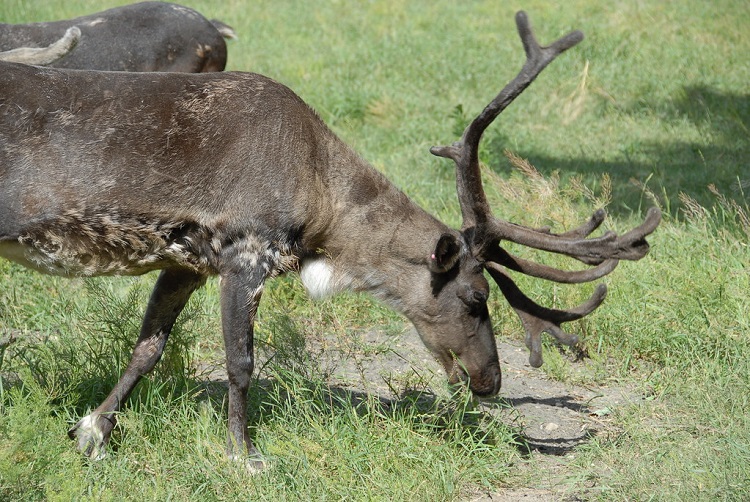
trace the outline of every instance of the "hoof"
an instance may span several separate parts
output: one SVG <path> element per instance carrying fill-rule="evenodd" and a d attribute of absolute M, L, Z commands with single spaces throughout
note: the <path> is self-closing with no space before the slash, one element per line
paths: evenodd
<path fill-rule="evenodd" d="M 76 442 L 77 449 L 85 456 L 93 460 L 102 460 L 106 455 L 105 447 L 106 441 L 104 433 L 96 424 L 96 418 L 90 414 L 82 419 L 68 431 L 68 436 Z"/>
<path fill-rule="evenodd" d="M 257 454 L 242 456 L 233 454 L 229 455 L 229 460 L 242 464 L 250 475 L 256 475 L 262 473 L 270 468 L 268 461 L 263 456 L 258 453 Z"/>

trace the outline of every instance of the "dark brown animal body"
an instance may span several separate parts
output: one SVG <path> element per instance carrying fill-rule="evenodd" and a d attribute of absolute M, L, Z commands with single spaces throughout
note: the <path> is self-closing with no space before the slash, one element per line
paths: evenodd
<path fill-rule="evenodd" d="M 239 73 L 189 74 L 63 71 L 7 63 L 0 70 L 0 254 L 42 272 L 64 275 L 138 274 L 155 269 L 164 269 L 155 289 L 134 358 L 133 378 L 149 370 L 158 359 L 152 346 L 162 347 L 170 327 L 190 294 L 208 275 L 220 274 L 230 387 L 230 424 L 234 443 L 246 443 L 245 396 L 252 366 L 251 323 L 265 279 L 309 261 L 314 269 L 308 285 L 316 296 L 346 288 L 371 292 L 408 315 L 450 371 L 455 357 L 471 351 L 478 356 L 462 362 L 472 376 L 471 387 L 481 395 L 495 394 L 501 384 L 497 353 L 485 305 L 470 313 L 463 303 L 447 309 L 434 302 L 437 294 L 456 298 L 455 288 L 476 286 L 486 298 L 489 286 L 481 275 L 438 285 L 427 264 L 442 234 L 461 237 L 423 211 L 336 138 L 312 110 L 287 88 L 261 75 Z M 113 422 L 101 416 L 118 408 L 133 386 L 125 382 L 94 415 L 97 424 L 78 428 L 83 449 L 102 446 L 93 437 L 108 438 Z M 464 332 L 473 331 L 482 327 L 467 347 Z M 367 228 L 369 239 L 351 239 Z M 457 324 L 456 317 L 469 319 L 469 325 Z M 439 335 L 433 327 L 444 325 Z"/>
<path fill-rule="evenodd" d="M 63 36 L 70 27 L 77 26 L 81 33 L 78 46 L 63 58 L 46 64 L 60 68 L 124 71 L 142 71 L 200 72 L 221 71 L 226 67 L 227 51 L 224 36 L 233 36 L 232 29 L 222 23 L 209 21 L 196 11 L 180 5 L 158 2 L 144 2 L 111 9 L 98 13 L 69 20 L 23 24 L 0 24 L 0 51 L 48 46 Z"/>
<path fill-rule="evenodd" d="M 464 379 L 475 394 L 485 397 L 497 393 L 501 382 L 498 356 L 487 305 L 489 288 L 484 269 L 495 279 L 526 327 L 533 356 L 540 356 L 537 340 L 544 330 L 569 344 L 575 338 L 559 331 L 559 323 L 586 315 L 604 300 L 601 287 L 590 302 L 568 312 L 541 308 L 516 289 L 503 267 L 560 282 L 590 281 L 611 271 L 619 259 L 639 259 L 649 250 L 644 238 L 658 225 L 658 214 L 651 213 L 644 224 L 620 237 L 610 233 L 598 238 L 586 238 L 601 223 L 602 211 L 577 230 L 558 235 L 496 220 L 485 207 L 474 142 L 494 117 L 487 118 L 487 110 L 469 127 L 460 143 L 433 150 L 436 154 L 456 159 L 464 228 L 454 231 L 425 212 L 338 139 L 309 107 L 288 88 L 264 76 L 250 73 L 183 74 L 71 71 L 0 62 L 0 255 L 42 272 L 63 275 L 139 274 L 156 269 L 162 270 L 154 288 L 130 365 L 105 401 L 70 431 L 84 453 L 100 458 L 114 426 L 116 414 L 141 376 L 151 370 L 161 355 L 171 327 L 193 291 L 212 275 L 220 276 L 221 311 L 229 385 L 229 456 L 245 459 L 252 470 L 264 465 L 248 436 L 246 422 L 247 392 L 253 367 L 253 322 L 266 278 L 297 269 L 307 290 L 315 297 L 347 289 L 369 292 L 408 317 L 454 383 Z M 521 260 L 501 250 L 499 240 L 509 240 L 568 255 L 596 266 L 584 272 L 565 272 Z M 574 33 L 543 53 L 543 66 L 581 38 Z M 521 16 L 518 24 L 528 53 L 538 47 Z M 531 81 L 541 69 L 537 66 L 521 71 Z M 497 115 L 496 99 L 487 109 Z"/>

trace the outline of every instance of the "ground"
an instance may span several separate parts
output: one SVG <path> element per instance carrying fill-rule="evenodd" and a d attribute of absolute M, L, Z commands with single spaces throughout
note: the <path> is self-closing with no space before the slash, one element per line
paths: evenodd
<path fill-rule="evenodd" d="M 482 405 L 484 411 L 499 414 L 520 431 L 519 448 L 523 460 L 513 467 L 513 477 L 508 488 L 492 492 L 476 490 L 462 494 L 461 500 L 468 502 L 513 501 L 541 502 L 586 500 L 590 498 L 592 486 L 570 476 L 570 463 L 576 454 L 575 448 L 595 436 L 618 431 L 610 416 L 619 407 L 639 402 L 643 397 L 625 387 L 580 386 L 552 380 L 543 371 L 528 364 L 528 352 L 521 342 L 499 341 L 498 348 L 503 376 L 502 387 L 499 398 Z M 388 334 L 376 330 L 353 334 L 345 339 L 322 336 L 312 339 L 286 340 L 280 345 L 303 357 L 312 356 L 305 362 L 316 365 L 318 371 L 326 372 L 332 390 L 347 393 L 355 399 L 376 395 L 385 404 L 392 403 L 407 389 L 445 389 L 445 375 L 443 370 L 423 345 L 413 328 L 399 335 Z M 201 361 L 199 372 L 211 387 L 223 389 L 226 383 L 223 354 L 217 353 L 211 361 Z M 275 350 L 261 345 L 257 359 L 261 374 L 269 356 L 279 360 L 295 357 L 292 353 L 280 354 Z M 16 340 L 18 333 L 10 332 L 0 338 L 0 346 L 6 347 Z M 575 363 L 577 371 L 586 372 L 586 360 Z"/>
<path fill-rule="evenodd" d="M 488 404 L 485 409 L 493 413 L 501 413 L 521 429 L 522 455 L 524 459 L 517 467 L 513 485 L 522 485 L 490 493 L 481 491 L 466 493 L 461 500 L 476 502 L 499 501 L 572 501 L 586 499 L 588 487 L 579 480 L 575 483 L 565 477 L 570 471 L 567 465 L 574 457 L 576 447 L 596 435 L 612 433 L 616 429 L 609 417 L 616 408 L 643 399 L 633 391 L 622 387 L 579 386 L 552 380 L 540 369 L 528 365 L 528 351 L 521 342 L 500 341 L 498 347 L 503 377 L 500 400 L 511 407 Z M 369 331 L 345 341 L 325 337 L 315 340 L 306 340 L 305 351 L 313 354 L 319 366 L 330 373 L 329 381 L 332 387 L 343 389 L 357 395 L 378 395 L 384 402 L 396 398 L 399 392 L 408 387 L 431 388 L 444 388 L 445 373 L 423 345 L 415 330 L 410 329 L 401 335 L 396 336 L 377 331 Z M 575 363 L 580 371 L 585 371 L 586 361 Z"/>

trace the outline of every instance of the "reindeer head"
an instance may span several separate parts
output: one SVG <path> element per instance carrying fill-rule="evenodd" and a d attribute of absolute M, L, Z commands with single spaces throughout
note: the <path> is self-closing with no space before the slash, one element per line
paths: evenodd
<path fill-rule="evenodd" d="M 415 326 L 426 347 L 435 355 L 446 371 L 451 383 L 467 380 L 473 393 L 479 396 L 495 395 L 500 390 L 501 376 L 495 339 L 487 306 L 490 288 L 483 272 L 483 265 L 471 252 L 469 243 L 461 233 L 453 231 L 441 234 L 427 262 L 427 267 L 420 267 L 419 273 L 426 275 L 413 280 L 409 298 L 419 300 L 407 315 Z"/>
<path fill-rule="evenodd" d="M 521 71 L 473 121 L 465 130 L 461 139 L 452 145 L 432 148 L 430 153 L 453 160 L 456 164 L 457 188 L 463 219 L 460 235 L 445 234 L 440 238 L 430 259 L 431 281 L 436 303 L 433 309 L 439 310 L 426 326 L 412 318 L 426 345 L 440 358 L 452 381 L 468 377 L 472 391 L 480 395 L 491 395 L 499 390 L 500 379 L 494 339 L 487 308 L 488 286 L 483 273 L 487 271 L 520 318 L 526 333 L 526 344 L 530 351 L 530 365 L 537 367 L 542 365 L 541 334 L 545 331 L 565 345 L 577 344 L 578 337 L 561 330 L 561 323 L 579 319 L 596 309 L 606 297 L 606 285 L 599 285 L 590 299 L 580 306 L 567 310 L 543 308 L 521 292 L 507 270 L 561 283 L 578 283 L 596 280 L 611 272 L 621 259 L 637 260 L 648 254 L 649 246 L 645 239 L 660 223 L 661 213 L 657 208 L 650 209 L 643 224 L 621 236 L 608 232 L 600 237 L 587 238 L 606 218 L 603 210 L 596 211 L 588 222 L 571 231 L 556 234 L 547 229 L 534 229 L 518 225 L 493 217 L 483 189 L 478 158 L 478 147 L 483 132 L 494 120 L 539 74 L 554 58 L 583 39 L 582 33 L 576 30 L 544 48 L 537 43 L 524 12 L 517 12 L 516 21 L 527 59 Z M 504 240 L 546 251 L 563 254 L 592 266 L 586 270 L 567 271 L 528 261 L 512 255 L 501 247 Z"/>

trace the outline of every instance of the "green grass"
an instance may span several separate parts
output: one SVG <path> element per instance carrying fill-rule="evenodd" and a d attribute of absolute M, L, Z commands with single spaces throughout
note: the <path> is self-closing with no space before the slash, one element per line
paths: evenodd
<path fill-rule="evenodd" d="M 750 498 L 750 262 L 747 184 L 750 180 L 750 37 L 750 11 L 744 1 L 618 2 L 528 0 L 522 5 L 488 1 L 271 2 L 181 2 L 233 26 L 241 40 L 229 42 L 229 69 L 259 71 L 289 85 L 318 111 L 333 129 L 420 204 L 454 227 L 461 223 L 451 165 L 428 154 L 428 146 L 453 142 L 466 124 L 518 70 L 524 58 L 512 23 L 515 8 L 527 10 L 542 44 L 578 27 L 587 39 L 555 62 L 488 130 L 480 155 L 487 166 L 487 192 L 497 215 L 530 225 L 571 226 L 608 201 L 609 227 L 621 231 L 633 225 L 654 201 L 665 210 L 665 219 L 651 240 L 653 253 L 639 263 L 623 263 L 608 279 L 610 297 L 596 313 L 567 329 L 581 333 L 594 372 L 582 378 L 550 343 L 545 354 L 551 376 L 594 386 L 614 382 L 634 388 L 646 398 L 641 404 L 614 410 L 615 432 L 595 437 L 566 462 L 566 484 L 603 500 L 746 500 Z M 105 396 L 127 361 L 153 276 L 83 281 L 45 277 L 1 261 L 0 333 L 12 331 L 19 340 L 0 350 L 0 500 L 213 500 L 260 499 L 453 500 L 480 488 L 491 490 L 523 483 L 512 423 L 486 415 L 461 394 L 411 395 L 390 402 L 330 390 L 316 353 L 305 352 L 305 338 L 324 332 L 344 338 L 371 328 L 398 335 L 405 321 L 367 298 L 351 295 L 312 305 L 294 277 L 270 283 L 259 314 L 257 339 L 278 351 L 252 388 L 249 426 L 256 442 L 275 462 L 271 471 L 253 479 L 224 459 L 225 405 L 222 386 L 206 383 L 200 362 L 221 360 L 216 283 L 211 282 L 192 299 L 157 370 L 140 385 L 122 414 L 107 459 L 91 463 L 80 458 L 64 431 Z M 124 2 L 5 0 L 0 6 L 2 22 L 42 21 L 92 13 Z M 521 279 L 518 285 L 543 303 L 563 307 L 580 301 L 592 290 Z M 491 304 L 497 337 L 520 338 L 521 327 L 497 292 Z M 544 177 L 534 180 L 515 171 L 503 152 L 505 148 L 530 161 Z"/>

